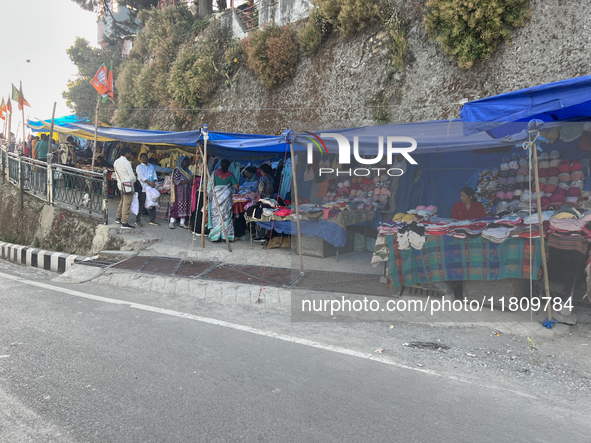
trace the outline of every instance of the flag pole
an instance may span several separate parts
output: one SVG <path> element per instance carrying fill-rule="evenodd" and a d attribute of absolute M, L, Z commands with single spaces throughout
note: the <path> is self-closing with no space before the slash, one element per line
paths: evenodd
<path fill-rule="evenodd" d="M 10 112 L 8 118 L 8 126 L 7 130 L 8 148 L 10 152 L 11 136 L 11 129 L 12 111 L 12 104 L 10 104 Z M 9 103 L 10 101 L 10 96 L 9 98 Z"/>
<path fill-rule="evenodd" d="M 91 171 L 92 170 L 94 173 L 95 159 L 96 153 L 97 139 L 98 125 L 98 121 L 100 105 L 101 96 L 99 93 L 96 106 L 95 125 L 93 152 Z"/>
<path fill-rule="evenodd" d="M 21 105 L 22 116 L 23 132 L 23 137 L 22 141 L 23 145 L 23 154 L 26 141 L 25 138 L 25 126 L 24 109 L 24 105 L 25 104 Z M 22 81 L 20 81 L 20 88 L 19 93 L 20 93 L 21 100 L 22 102 L 24 98 L 22 96 Z M 51 139 L 50 141 L 50 147 L 51 145 Z"/>

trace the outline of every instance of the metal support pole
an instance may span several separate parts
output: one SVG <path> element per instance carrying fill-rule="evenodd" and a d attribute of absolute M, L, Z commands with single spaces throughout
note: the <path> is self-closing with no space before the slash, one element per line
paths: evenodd
<path fill-rule="evenodd" d="M 102 209 L 103 215 L 103 222 L 106 226 L 108 223 L 108 173 L 107 169 L 103 169 L 102 191 L 103 203 Z"/>
<path fill-rule="evenodd" d="M 5 150 L 3 148 L 1 153 L 2 157 L 2 183 L 4 184 L 6 181 L 6 168 L 7 158 L 6 160 L 7 155 Z"/>

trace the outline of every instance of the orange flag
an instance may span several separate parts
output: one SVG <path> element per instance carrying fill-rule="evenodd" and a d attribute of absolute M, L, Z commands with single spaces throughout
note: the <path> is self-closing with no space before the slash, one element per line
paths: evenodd
<path fill-rule="evenodd" d="M 92 85 L 103 98 L 104 103 L 108 98 L 114 103 L 114 87 L 112 67 L 112 63 L 111 61 L 109 70 L 103 63 L 99 69 L 94 77 L 91 82 Z"/>

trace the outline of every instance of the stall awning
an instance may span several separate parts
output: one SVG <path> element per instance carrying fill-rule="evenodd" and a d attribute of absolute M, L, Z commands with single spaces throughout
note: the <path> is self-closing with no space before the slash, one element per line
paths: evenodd
<path fill-rule="evenodd" d="M 270 154 L 284 153 L 288 147 L 282 137 L 256 134 L 246 134 L 209 131 L 208 148 L 220 151 L 225 155 L 238 154 L 243 151 L 245 156 L 251 153 Z M 195 146 L 202 136 L 200 130 L 183 132 L 143 130 L 114 127 L 99 127 L 97 133 L 97 140 L 102 142 L 115 141 L 153 145 Z M 88 124 L 77 122 L 72 118 L 61 118 L 54 121 L 54 131 L 90 140 L 94 140 L 94 126 Z M 35 122 L 29 122 L 29 126 L 36 131 L 45 131 L 49 129 L 51 121 L 42 120 Z"/>
<path fill-rule="evenodd" d="M 312 133 L 321 138 L 330 154 L 338 153 L 338 143 L 333 137 L 322 137 L 322 134 L 335 133 L 346 137 L 352 150 L 356 136 L 360 154 L 377 155 L 379 137 L 383 137 L 386 146 L 388 136 L 410 137 L 416 140 L 417 146 L 415 154 L 444 153 L 475 150 L 514 145 L 515 141 L 498 140 L 483 132 L 465 136 L 463 129 L 463 123 L 459 120 L 440 120 L 423 122 L 343 129 L 319 131 Z M 305 147 L 311 142 L 315 151 L 320 150 L 310 139 L 318 140 L 306 133 L 300 133 L 296 139 L 296 143 Z"/>
<path fill-rule="evenodd" d="M 481 99 L 466 103 L 461 110 L 461 120 L 466 123 L 464 129 L 466 134 L 471 134 L 481 131 L 490 130 L 510 122 L 527 122 L 533 119 L 541 120 L 545 122 L 568 121 L 578 121 L 591 119 L 591 76 L 583 76 L 575 78 L 536 86 Z M 490 132 L 493 136 L 500 137 L 521 130 L 523 125 L 511 125 L 501 131 Z"/>

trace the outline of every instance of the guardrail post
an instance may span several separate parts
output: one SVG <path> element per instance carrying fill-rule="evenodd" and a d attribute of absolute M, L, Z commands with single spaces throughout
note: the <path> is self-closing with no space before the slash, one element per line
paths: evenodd
<path fill-rule="evenodd" d="M 4 149 L 2 148 L 0 151 L 1 151 L 2 159 L 2 183 L 4 184 L 6 181 L 6 158 L 6 154 Z"/>
<path fill-rule="evenodd" d="M 103 172 L 102 190 L 103 204 L 103 222 L 106 226 L 108 223 L 108 181 L 107 176 L 108 178 L 108 173 L 107 169 L 104 169 Z"/>
<path fill-rule="evenodd" d="M 53 203 L 53 178 L 52 164 L 49 158 L 48 157 L 47 166 L 47 194 L 46 198 L 47 204 L 52 205 Z"/>
<path fill-rule="evenodd" d="M 24 182 L 23 171 L 22 162 L 20 154 L 17 154 L 18 162 L 19 183 L 20 195 L 20 204 L 21 210 L 24 210 Z"/>

